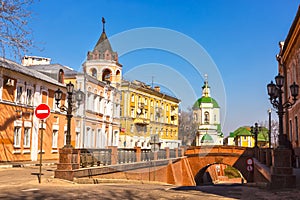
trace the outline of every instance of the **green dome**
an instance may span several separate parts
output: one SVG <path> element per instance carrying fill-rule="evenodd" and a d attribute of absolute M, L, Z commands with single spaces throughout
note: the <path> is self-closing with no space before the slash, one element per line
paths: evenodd
<path fill-rule="evenodd" d="M 213 143 L 214 141 L 212 137 L 208 134 L 206 134 L 202 137 L 201 142 L 202 143 Z"/>
<path fill-rule="evenodd" d="M 216 100 L 210 97 L 202 97 L 200 98 L 194 103 L 193 108 L 199 108 L 202 103 L 211 103 L 213 104 L 213 108 L 219 108 L 219 106 Z"/>

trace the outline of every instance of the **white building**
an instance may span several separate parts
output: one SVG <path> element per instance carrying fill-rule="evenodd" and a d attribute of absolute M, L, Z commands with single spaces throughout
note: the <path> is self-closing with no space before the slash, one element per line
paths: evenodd
<path fill-rule="evenodd" d="M 193 107 L 193 112 L 194 120 L 197 124 L 198 128 L 197 134 L 195 140 L 195 145 L 197 146 L 210 145 L 222 145 L 223 143 L 223 133 L 221 132 L 220 115 L 220 108 L 217 102 L 214 98 L 211 97 L 210 92 L 210 88 L 208 84 L 207 77 L 202 88 L 202 97 L 198 99 L 195 103 Z"/>

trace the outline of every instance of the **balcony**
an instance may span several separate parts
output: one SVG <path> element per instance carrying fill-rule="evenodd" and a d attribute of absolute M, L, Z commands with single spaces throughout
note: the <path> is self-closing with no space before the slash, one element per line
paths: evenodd
<path fill-rule="evenodd" d="M 136 118 L 132 121 L 136 124 L 142 125 L 146 125 L 150 124 L 150 119 L 140 118 Z"/>

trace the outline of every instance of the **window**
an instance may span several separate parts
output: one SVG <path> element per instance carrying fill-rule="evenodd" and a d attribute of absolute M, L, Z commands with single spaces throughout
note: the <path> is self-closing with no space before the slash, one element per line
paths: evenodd
<path fill-rule="evenodd" d="M 96 142 L 96 146 L 97 148 L 101 148 L 101 142 L 102 144 L 101 138 L 102 140 L 101 135 L 101 129 L 98 129 L 97 131 Z"/>
<path fill-rule="evenodd" d="M 52 148 L 57 148 L 58 133 L 58 130 L 53 130 L 52 135 Z"/>
<path fill-rule="evenodd" d="M 134 113 L 134 109 L 132 107 L 131 112 L 131 117 L 135 117 Z"/>
<path fill-rule="evenodd" d="M 75 147 L 78 148 L 80 147 L 80 132 L 76 132 L 76 135 L 75 142 L 76 140 Z"/>
<path fill-rule="evenodd" d="M 17 89 L 17 95 L 16 102 L 18 103 L 22 103 L 22 96 L 23 90 L 23 86 L 18 86 Z"/>
<path fill-rule="evenodd" d="M 299 138 L 298 131 L 298 118 L 299 117 L 295 116 L 295 130 L 296 140 L 297 142 Z"/>
<path fill-rule="evenodd" d="M 95 138 L 94 140 L 95 131 L 93 128 L 91 131 L 90 138 L 91 136 L 90 141 L 90 143 L 89 147 L 94 148 L 94 144 Z"/>
<path fill-rule="evenodd" d="M 90 128 L 88 126 L 86 129 L 84 140 L 84 147 L 89 147 L 89 141 L 90 137 L 89 139 L 90 132 Z"/>
<path fill-rule="evenodd" d="M 293 138 L 292 131 L 292 120 L 289 121 L 289 125 L 290 127 L 289 126 L 290 129 L 289 131 L 290 133 L 289 139 L 291 143 L 293 141 L 293 140 L 292 136 Z"/>
<path fill-rule="evenodd" d="M 134 95 L 131 95 L 131 102 L 134 102 L 135 100 L 135 99 Z"/>
<path fill-rule="evenodd" d="M 24 133 L 24 139 L 23 146 L 26 147 L 30 147 L 30 128 L 26 127 L 28 128 L 25 128 Z"/>
<path fill-rule="evenodd" d="M 134 127 L 132 123 L 130 126 L 130 132 L 133 133 L 134 131 Z"/>
<path fill-rule="evenodd" d="M 66 144 L 67 136 L 66 138 L 67 134 L 67 131 L 64 131 L 64 145 L 66 145 Z"/>
<path fill-rule="evenodd" d="M 97 78 L 97 71 L 94 67 L 92 70 L 92 76 L 96 78 Z"/>
<path fill-rule="evenodd" d="M 27 89 L 26 94 L 26 101 L 27 105 L 32 105 L 33 103 L 32 89 Z"/>
<path fill-rule="evenodd" d="M 204 114 L 204 122 L 205 124 L 209 124 L 209 112 L 206 111 Z"/>
<path fill-rule="evenodd" d="M 58 77 L 58 81 L 59 83 L 63 83 L 64 81 L 64 72 L 61 68 L 59 71 Z"/>
<path fill-rule="evenodd" d="M 21 135 L 21 127 L 15 127 L 14 130 L 14 147 L 20 147 Z"/>

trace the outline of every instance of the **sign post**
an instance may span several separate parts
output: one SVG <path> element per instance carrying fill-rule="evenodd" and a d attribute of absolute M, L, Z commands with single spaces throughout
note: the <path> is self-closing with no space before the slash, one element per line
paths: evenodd
<path fill-rule="evenodd" d="M 36 117 L 40 119 L 41 121 L 41 129 L 40 146 L 40 160 L 39 169 L 39 173 L 38 177 L 39 183 L 41 183 L 42 167 L 42 152 L 43 138 L 44 120 L 49 117 L 50 113 L 50 107 L 46 104 L 41 104 L 36 107 L 34 112 Z"/>

